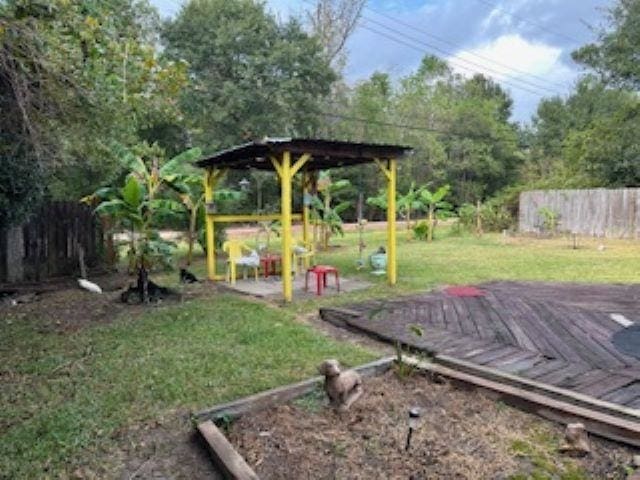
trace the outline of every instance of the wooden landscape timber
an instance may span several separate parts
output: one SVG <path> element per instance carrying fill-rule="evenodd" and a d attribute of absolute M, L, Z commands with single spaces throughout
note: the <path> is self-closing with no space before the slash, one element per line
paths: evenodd
<path fill-rule="evenodd" d="M 403 362 L 433 374 L 440 375 L 452 380 L 454 384 L 467 388 L 471 385 L 484 391 L 491 397 L 555 422 L 565 425 L 571 423 L 580 422 L 584 424 L 587 431 L 598 436 L 630 445 L 636 447 L 640 447 L 640 416 L 636 414 L 628 418 L 620 417 L 615 410 L 605 414 L 605 408 L 594 408 L 585 402 L 581 405 L 577 405 L 572 397 L 568 396 L 563 399 L 545 394 L 543 390 L 535 391 L 522 388 L 500 380 L 500 375 L 495 376 L 496 380 L 489 380 L 486 376 L 486 368 L 470 373 L 476 365 L 468 364 L 465 371 L 461 370 L 455 362 L 448 366 L 424 361 L 414 357 L 405 356 Z"/>
<path fill-rule="evenodd" d="M 444 377 L 457 387 L 481 391 L 489 397 L 555 422 L 565 425 L 577 422 L 583 423 L 588 433 L 640 448 L 640 417 L 638 412 L 629 411 L 586 398 L 580 398 L 571 392 L 551 391 L 544 385 L 537 386 L 515 381 L 512 377 L 501 372 L 443 356 L 432 362 L 409 355 L 402 355 L 402 362 L 432 376 Z M 226 478 L 241 480 L 254 480 L 258 477 L 215 425 L 216 421 L 237 419 L 241 416 L 283 404 L 310 393 L 321 386 L 324 377 L 314 377 L 305 381 L 273 389 L 220 405 L 193 414 L 194 421 L 198 422 L 197 427 L 211 452 L 216 465 Z M 387 357 L 355 368 L 364 378 L 382 374 L 391 368 L 398 357 Z"/>
<path fill-rule="evenodd" d="M 293 400 L 309 393 L 321 387 L 324 381 L 324 376 L 317 376 L 307 380 L 269 390 L 234 401 L 222 404 L 195 413 L 191 416 L 197 423 L 209 420 L 217 421 L 222 420 L 232 420 L 244 414 L 258 411 Z M 363 377 L 377 376 L 387 371 L 392 367 L 395 357 L 387 357 L 353 368 Z"/>
<path fill-rule="evenodd" d="M 205 440 L 216 464 L 226 478 L 241 480 L 256 480 L 259 478 L 244 459 L 233 447 L 223 434 L 212 421 L 206 421 L 198 424 L 198 429 Z"/>

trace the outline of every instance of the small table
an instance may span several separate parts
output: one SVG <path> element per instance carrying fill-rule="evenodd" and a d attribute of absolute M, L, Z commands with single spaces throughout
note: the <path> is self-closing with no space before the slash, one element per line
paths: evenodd
<path fill-rule="evenodd" d="M 276 275 L 277 271 L 277 264 L 279 261 L 281 265 L 281 256 L 272 254 L 268 254 L 260 258 L 260 262 L 264 272 L 264 279 L 268 278 L 270 274 Z"/>
<path fill-rule="evenodd" d="M 306 273 L 305 280 L 305 291 L 308 291 L 309 274 L 312 273 L 316 275 L 316 292 L 318 296 L 322 296 L 322 288 L 327 286 L 327 274 L 334 274 L 337 290 L 340 293 L 339 274 L 338 270 L 336 267 L 325 265 L 317 265 L 313 267 L 308 269 Z"/>

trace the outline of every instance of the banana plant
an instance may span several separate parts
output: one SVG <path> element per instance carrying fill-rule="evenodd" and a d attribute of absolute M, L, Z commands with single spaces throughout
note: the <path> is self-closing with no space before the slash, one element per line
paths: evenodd
<path fill-rule="evenodd" d="M 128 229 L 131 233 L 127 255 L 131 265 L 138 275 L 138 286 L 142 302 L 149 303 L 149 286 L 148 272 L 152 265 L 160 263 L 168 266 L 175 245 L 161 238 L 156 227 L 158 217 L 162 215 L 181 215 L 184 211 L 182 204 L 175 200 L 161 195 L 177 177 L 180 166 L 200 156 L 199 149 L 193 149 L 182 153 L 161 165 L 163 151 L 157 146 L 144 143 L 133 150 L 122 150 L 120 157 L 123 165 L 129 172 L 121 188 L 108 187 L 97 190 L 93 195 L 83 198 L 85 202 L 99 202 L 95 210 L 97 214 L 109 216 L 119 227 Z"/>
<path fill-rule="evenodd" d="M 450 190 L 450 185 L 445 185 L 432 192 L 424 186 L 418 190 L 417 200 L 420 205 L 419 210 L 427 211 L 428 217 L 428 226 L 427 241 L 430 242 L 433 240 L 433 231 L 435 227 L 435 220 L 438 213 L 450 212 L 452 209 L 452 205 L 444 200 Z"/>
<path fill-rule="evenodd" d="M 409 189 L 406 194 L 400 196 L 397 200 L 397 209 L 399 214 L 406 221 L 407 236 L 411 236 L 413 227 L 412 222 L 412 213 L 418 211 L 423 207 L 423 203 L 420 198 L 422 189 L 415 189 L 415 182 L 412 182 Z"/>
<path fill-rule="evenodd" d="M 329 244 L 330 237 L 336 234 L 345 235 L 342 227 L 343 221 L 340 215 L 351 206 L 351 202 L 343 201 L 334 206 L 333 201 L 334 197 L 346 192 L 351 188 L 350 180 L 344 179 L 333 181 L 328 171 L 322 171 L 319 175 L 317 183 L 317 193 L 311 196 L 311 217 L 315 224 L 320 223 L 321 229 L 321 240 L 323 249 L 327 249 Z"/>
<path fill-rule="evenodd" d="M 203 223 L 205 216 L 205 200 L 202 173 L 192 165 L 191 158 L 198 158 L 200 154 L 200 149 L 194 149 L 194 153 L 185 157 L 180 155 L 169 162 L 169 167 L 165 172 L 166 185 L 176 193 L 186 212 L 188 219 L 188 232 L 187 237 L 188 247 L 186 264 L 191 265 L 193 258 L 193 249 L 198 236 L 199 225 Z M 242 193 L 232 189 L 216 189 L 213 193 L 214 202 L 234 201 L 242 199 Z M 179 160 L 172 164 L 177 159 Z"/>

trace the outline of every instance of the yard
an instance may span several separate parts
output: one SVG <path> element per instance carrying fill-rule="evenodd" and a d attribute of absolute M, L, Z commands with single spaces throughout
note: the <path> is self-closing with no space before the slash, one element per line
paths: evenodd
<path fill-rule="evenodd" d="M 606 240 L 602 248 L 597 240 L 583 239 L 575 250 L 568 239 L 506 238 L 493 234 L 480 237 L 451 235 L 448 229 L 440 229 L 433 244 L 405 240 L 404 232 L 399 230 L 399 287 L 390 290 L 383 278 L 370 278 L 367 270 L 356 272 L 357 235 L 335 239 L 336 246 L 318 260 L 338 266 L 342 275 L 373 281 L 371 289 L 347 295 L 300 301 L 284 307 L 257 300 L 221 293 L 205 285 L 195 285 L 187 301 L 143 308 L 118 306 L 115 290 L 99 297 L 74 289 L 41 295 L 31 304 L 0 306 L 0 354 L 2 361 L 0 368 L 0 478 L 120 478 L 123 469 L 133 475 L 142 464 L 155 456 L 165 457 L 167 470 L 183 469 L 188 449 L 173 449 L 172 441 L 185 443 L 191 428 L 187 418 L 189 411 L 311 376 L 322 358 L 337 357 L 346 365 L 359 364 L 377 357 L 374 351 L 318 333 L 304 320 L 320 306 L 426 290 L 441 284 L 459 284 L 504 279 L 640 283 L 640 244 L 630 241 Z M 368 253 L 384 243 L 384 232 L 373 232 L 365 235 Z M 153 443 L 142 433 L 160 430 L 181 432 L 179 436 L 168 434 L 163 441 Z M 202 278 L 205 271 L 201 262 L 193 270 Z M 163 280 L 177 279 L 175 272 Z"/>

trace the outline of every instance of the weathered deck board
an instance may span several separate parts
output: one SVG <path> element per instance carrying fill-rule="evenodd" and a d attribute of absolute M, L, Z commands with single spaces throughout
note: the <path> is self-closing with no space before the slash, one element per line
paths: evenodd
<path fill-rule="evenodd" d="M 487 366 L 553 386 L 570 389 L 576 392 L 632 408 L 640 408 L 640 360 L 619 352 L 611 341 L 611 336 L 623 327 L 609 317 L 611 313 L 623 312 L 627 315 L 640 311 L 640 286 L 608 285 L 545 284 L 504 282 L 496 282 L 478 286 L 486 293 L 480 297 L 455 297 L 443 292 L 433 292 L 386 301 L 373 301 L 338 309 L 326 308 L 321 310 L 322 318 L 391 342 L 398 341 L 413 348 L 423 349 L 434 355 L 443 354 L 479 365 Z M 413 332 L 411 325 L 419 325 L 424 332 L 420 337 Z"/>

